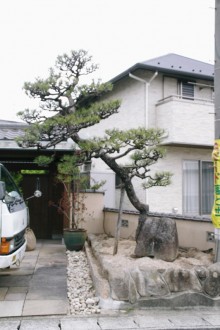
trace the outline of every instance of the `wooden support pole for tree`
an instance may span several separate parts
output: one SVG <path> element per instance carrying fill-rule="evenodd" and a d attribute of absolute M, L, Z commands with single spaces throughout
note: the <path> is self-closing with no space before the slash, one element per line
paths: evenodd
<path fill-rule="evenodd" d="M 113 255 L 117 254 L 118 250 L 118 243 L 120 236 L 120 230 L 122 221 L 123 205 L 124 198 L 125 192 L 125 188 L 123 184 L 121 188 L 120 201 L 119 210 L 117 224 L 115 234 L 115 241 L 114 246 Z"/>

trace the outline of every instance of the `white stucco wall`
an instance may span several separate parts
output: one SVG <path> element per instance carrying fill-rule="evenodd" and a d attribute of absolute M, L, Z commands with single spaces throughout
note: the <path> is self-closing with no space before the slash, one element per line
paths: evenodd
<path fill-rule="evenodd" d="M 144 86 L 135 83 L 132 79 L 128 77 L 123 80 L 120 84 L 115 85 L 114 90 L 115 91 L 108 95 L 110 99 L 117 99 L 121 100 L 121 106 L 118 113 L 113 115 L 92 127 L 84 129 L 79 133 L 89 137 L 100 135 L 99 136 L 103 135 L 106 129 L 118 128 L 119 129 L 127 129 L 143 126 L 144 122 L 144 115 L 143 111 L 144 105 Z"/>
<path fill-rule="evenodd" d="M 177 209 L 179 214 L 182 214 L 183 190 L 182 186 L 183 170 L 183 160 L 211 161 L 211 154 L 212 150 L 208 149 L 190 148 L 166 147 L 166 157 L 162 160 L 152 167 L 152 174 L 156 171 L 160 172 L 163 171 L 167 171 L 173 174 L 171 180 L 172 181 L 170 185 L 165 187 L 153 187 L 149 189 L 145 190 L 141 187 L 141 181 L 134 180 L 134 186 L 137 194 L 141 201 L 147 203 L 151 212 L 159 212 L 172 213 L 174 208 Z M 127 197 L 125 196 L 124 209 L 129 210 L 135 210 L 133 206 L 129 202 Z M 118 189 L 116 192 L 116 208 L 119 204 L 119 200 L 120 192 Z"/>
<path fill-rule="evenodd" d="M 172 182 L 169 186 L 165 187 L 153 187 L 148 190 L 148 198 L 150 209 L 150 211 L 165 212 L 172 213 L 174 207 L 178 209 L 178 213 L 182 213 L 183 190 L 182 186 L 183 170 L 183 160 L 194 160 L 211 161 L 211 154 L 212 150 L 208 149 L 184 148 L 171 147 L 167 147 L 167 153 L 165 159 L 161 160 L 154 166 L 154 170 L 159 171 L 163 170 L 171 172 L 173 174 L 172 178 Z"/>

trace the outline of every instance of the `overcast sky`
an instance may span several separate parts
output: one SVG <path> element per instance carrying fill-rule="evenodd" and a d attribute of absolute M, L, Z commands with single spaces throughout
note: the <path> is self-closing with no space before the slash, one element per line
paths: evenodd
<path fill-rule="evenodd" d="M 17 112 L 31 106 L 31 103 L 22 89 L 24 82 L 33 80 L 38 76 L 42 77 L 47 75 L 49 67 L 53 66 L 57 56 L 74 49 L 86 49 L 93 57 L 94 62 L 99 64 L 99 69 L 96 73 L 96 77 L 106 81 L 112 78 L 136 63 L 170 53 L 174 53 L 213 64 L 214 60 L 214 24 L 215 14 L 214 10 L 215 0 L 0 0 L 0 32 L 1 36 L 0 71 L 1 76 L 0 81 L 1 100 L 0 119 L 19 120 L 16 116 Z"/>

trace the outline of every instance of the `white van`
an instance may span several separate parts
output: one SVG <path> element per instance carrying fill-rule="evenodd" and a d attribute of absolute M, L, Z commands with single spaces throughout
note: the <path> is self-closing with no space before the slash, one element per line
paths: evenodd
<path fill-rule="evenodd" d="M 22 196 L 12 177 L 4 165 L 0 164 L 0 268 L 5 268 L 9 267 L 14 264 L 19 265 L 23 258 L 26 249 L 25 230 L 28 225 L 29 221 L 29 216 L 28 209 Z M 35 192 L 34 196 L 39 197 L 41 196 L 40 192 Z"/>

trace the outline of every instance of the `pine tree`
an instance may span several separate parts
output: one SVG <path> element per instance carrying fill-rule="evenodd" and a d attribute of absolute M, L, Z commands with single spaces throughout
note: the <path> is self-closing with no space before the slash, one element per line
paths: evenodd
<path fill-rule="evenodd" d="M 126 192 L 131 204 L 140 212 L 139 225 L 146 217 L 149 207 L 140 201 L 134 189 L 133 180 L 135 177 L 143 180 L 143 185 L 145 189 L 155 186 L 164 186 L 170 183 L 171 174 L 167 172 L 157 173 L 152 176 L 150 167 L 155 164 L 158 160 L 164 157 L 164 150 L 159 146 L 167 134 L 161 129 L 152 129 L 136 128 L 125 131 L 116 129 L 106 130 L 104 137 L 94 137 L 91 139 L 84 139 L 79 135 L 80 131 L 99 123 L 118 112 L 120 107 L 120 102 L 117 100 L 109 100 L 106 97 L 113 87 L 110 83 L 103 83 L 99 80 L 98 82 L 93 81 L 89 84 L 81 84 L 81 80 L 83 76 L 91 74 L 97 69 L 97 65 L 92 63 L 92 57 L 84 50 L 78 50 L 58 57 L 54 67 L 50 69 L 48 78 L 44 79 L 37 78 L 33 83 L 27 81 L 24 85 L 24 89 L 27 95 L 35 99 L 39 99 L 39 109 L 31 110 L 27 109 L 19 114 L 20 118 L 30 124 L 25 134 L 18 142 L 25 147 L 37 147 L 40 149 L 45 149 L 56 146 L 59 143 L 70 138 L 80 147 L 81 153 L 85 160 L 90 160 L 93 158 L 100 158 L 117 174 L 121 181 L 122 187 Z M 126 159 L 127 164 L 122 164 L 122 159 Z"/>

